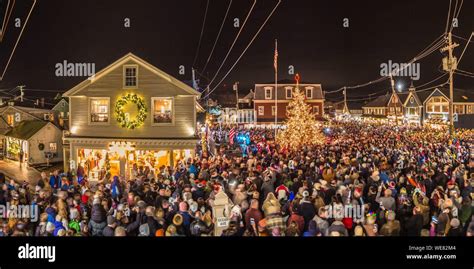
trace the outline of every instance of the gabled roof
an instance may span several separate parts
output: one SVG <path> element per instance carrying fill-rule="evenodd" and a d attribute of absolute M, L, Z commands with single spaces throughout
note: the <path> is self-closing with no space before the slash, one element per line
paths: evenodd
<path fill-rule="evenodd" d="M 122 65 L 130 61 L 133 61 L 141 66 L 145 67 L 145 68 L 166 80 L 172 84 L 184 90 L 190 94 L 200 96 L 201 93 L 177 79 L 168 74 L 149 63 L 142 59 L 132 53 L 129 53 L 124 56 L 108 66 L 98 72 L 94 75 L 83 81 L 69 90 L 63 94 L 63 97 L 69 97 L 75 95 L 83 89 L 121 65 Z"/>
<path fill-rule="evenodd" d="M 365 107 L 386 107 L 388 104 L 391 98 L 391 94 L 387 93 L 388 94 L 382 95 L 362 106 Z"/>
<path fill-rule="evenodd" d="M 68 106 L 68 102 L 65 98 L 61 98 L 54 106 L 51 110 L 55 111 L 60 110 L 62 109 L 59 106 L 60 104 L 65 102 Z"/>
<path fill-rule="evenodd" d="M 400 102 L 404 104 L 408 98 L 409 92 L 405 92 L 401 93 L 397 93 L 398 96 L 400 100 Z"/>
<path fill-rule="evenodd" d="M 432 96 L 442 96 L 449 99 L 448 97 L 449 95 L 450 94 L 446 95 L 439 89 L 441 88 L 437 88 L 435 89 L 427 96 L 423 102 L 424 103 Z"/>
<path fill-rule="evenodd" d="M 33 108 L 17 106 L 5 106 L 1 111 L 0 109 L 0 114 L 2 114 L 7 110 L 10 108 L 27 114 L 36 119 L 40 120 L 40 121 L 44 119 L 38 117 L 31 113 L 37 112 L 35 113 L 49 113 L 52 111 L 45 109 Z"/>
<path fill-rule="evenodd" d="M 413 97 L 415 101 L 418 105 L 418 106 L 422 106 L 423 103 L 419 97 L 416 91 L 409 91 L 407 97 L 405 101 L 403 102 L 404 106 L 407 106 L 407 104 L 411 98 L 412 97 Z"/>
<path fill-rule="evenodd" d="M 12 137 L 23 140 L 27 140 L 30 138 L 48 124 L 48 122 L 44 121 L 32 120 L 30 121 L 23 121 L 13 128 L 6 133 L 5 136 L 10 137 Z"/>

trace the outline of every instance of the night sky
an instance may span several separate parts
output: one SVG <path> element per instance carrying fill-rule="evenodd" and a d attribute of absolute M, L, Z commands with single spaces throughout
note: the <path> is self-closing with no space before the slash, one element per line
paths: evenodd
<path fill-rule="evenodd" d="M 239 80 L 241 92 L 246 92 L 256 83 L 268 82 L 274 79 L 273 67 L 274 39 L 278 38 L 279 64 L 279 79 L 294 78 L 286 72 L 289 65 L 293 65 L 304 81 L 322 84 L 323 90 L 331 91 L 346 85 L 355 85 L 379 78 L 380 64 L 391 60 L 395 62 L 407 62 L 444 32 L 449 0 L 345 1 L 283 0 L 281 4 L 248 51 L 215 93 L 231 93 L 231 83 Z M 63 61 L 96 63 L 96 72 L 130 51 L 180 80 L 189 80 L 199 38 L 207 0 L 136 0 L 132 1 L 112 0 L 38 0 L 8 69 L 0 85 L 0 89 L 8 90 L 18 85 L 27 85 L 26 97 L 54 96 L 56 92 L 65 92 L 85 78 L 55 77 L 55 64 Z M 213 77 L 238 31 L 232 24 L 235 17 L 240 18 L 241 25 L 254 0 L 234 0 L 227 20 L 213 55 L 203 75 L 207 77 Z M 210 0 L 209 10 L 200 49 L 195 66 L 202 73 L 227 8 L 229 0 Z M 258 0 L 255 9 L 216 82 L 220 80 L 243 50 L 278 1 L 272 0 Z M 13 26 L 15 17 L 25 18 L 33 0 L 18 0 L 4 38 L 0 46 L 0 67 L 2 72 L 20 29 Z M 437 51 L 421 61 L 421 78 L 414 85 L 426 83 L 441 74 L 438 68 L 443 54 Z M 468 38 L 473 29 L 474 0 L 465 0 L 459 18 L 459 27 L 452 32 L 456 35 Z M 471 42 L 458 68 L 474 73 L 474 46 Z M 360 96 L 369 92 L 377 92 L 390 87 L 389 80 L 372 86 L 348 91 L 348 96 Z M 473 78 L 455 75 L 456 88 L 472 89 Z M 459 57 L 467 41 L 454 38 L 460 45 L 454 52 Z M 186 75 L 178 75 L 178 68 L 181 64 L 186 67 Z M 124 28 L 124 18 L 131 18 L 131 28 Z M 342 28 L 343 18 L 349 18 L 350 28 Z M 201 77 L 201 86 L 206 85 L 206 79 Z M 8 0 L 0 0 L 3 7 Z"/>

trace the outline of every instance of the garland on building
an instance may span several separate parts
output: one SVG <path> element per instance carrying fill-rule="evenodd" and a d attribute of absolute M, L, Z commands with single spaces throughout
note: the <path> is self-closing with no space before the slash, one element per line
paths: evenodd
<path fill-rule="evenodd" d="M 324 137 L 317 121 L 316 120 L 316 115 L 312 111 L 311 106 L 305 103 L 305 95 L 297 86 L 293 94 L 293 99 L 289 104 L 287 108 L 287 120 L 285 123 L 286 128 L 278 133 L 276 139 L 279 144 L 290 149 L 297 149 L 303 146 L 318 144 L 324 142 Z"/>
<path fill-rule="evenodd" d="M 131 129 L 135 129 L 143 124 L 147 116 L 147 108 L 143 99 L 137 95 L 130 93 L 124 96 L 123 96 L 116 102 L 115 109 L 116 119 L 120 126 L 126 128 Z M 136 104 L 138 108 L 138 114 L 135 119 L 131 120 L 127 118 L 126 114 L 123 109 L 124 106 L 130 102 Z"/>

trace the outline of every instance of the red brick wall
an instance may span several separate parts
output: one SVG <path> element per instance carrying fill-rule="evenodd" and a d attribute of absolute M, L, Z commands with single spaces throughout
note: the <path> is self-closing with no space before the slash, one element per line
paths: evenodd
<path fill-rule="evenodd" d="M 274 103 L 266 102 L 260 102 L 256 101 L 255 100 L 254 105 L 255 114 L 257 118 L 257 122 L 270 122 L 274 120 L 276 115 L 272 115 L 272 106 L 276 106 L 275 105 Z M 279 102 L 277 106 L 277 115 L 278 121 L 282 121 L 282 120 L 286 119 L 286 108 L 289 103 L 289 101 L 283 103 Z M 311 107 L 318 106 L 319 108 L 318 114 L 315 116 L 318 118 L 322 117 L 323 113 L 323 104 L 320 102 L 311 102 L 313 103 L 308 103 Z M 264 108 L 264 114 L 263 116 L 258 114 L 258 107 L 260 107 L 261 106 L 265 107 Z"/>

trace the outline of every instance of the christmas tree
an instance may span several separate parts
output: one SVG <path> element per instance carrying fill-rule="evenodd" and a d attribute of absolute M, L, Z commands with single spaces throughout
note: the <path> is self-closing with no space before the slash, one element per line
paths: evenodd
<path fill-rule="evenodd" d="M 297 149 L 303 146 L 313 145 L 322 143 L 324 140 L 319 124 L 316 120 L 316 115 L 312 111 L 312 107 L 305 103 L 305 94 L 299 89 L 298 84 L 293 94 L 293 99 L 288 105 L 286 114 L 288 118 L 285 123 L 285 129 L 277 134 L 277 142 L 282 146 L 291 149 Z"/>

